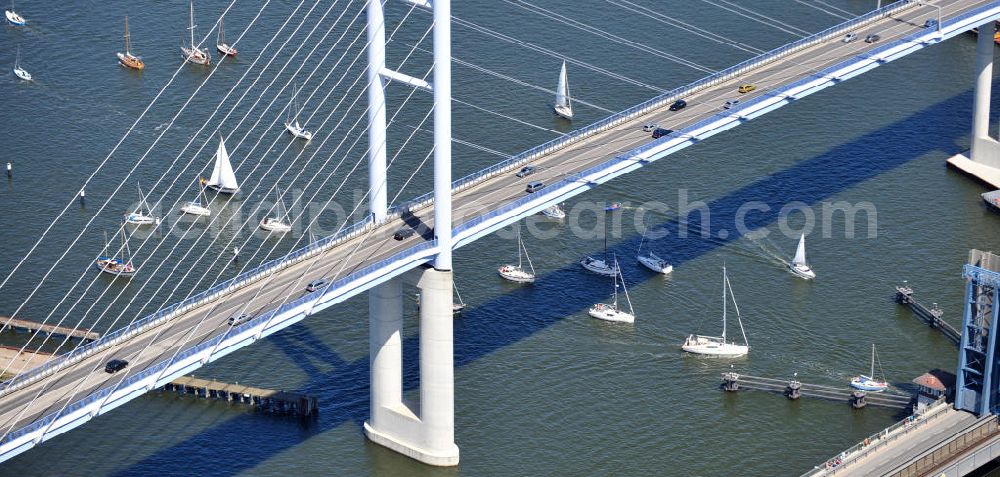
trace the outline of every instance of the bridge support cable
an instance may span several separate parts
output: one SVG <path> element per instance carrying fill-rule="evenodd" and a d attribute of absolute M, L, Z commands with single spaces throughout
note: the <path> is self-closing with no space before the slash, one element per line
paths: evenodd
<path fill-rule="evenodd" d="M 820 11 L 827 14 L 843 20 L 849 20 L 854 17 L 846 16 L 832 11 L 817 5 L 801 0 L 794 0 L 798 3 L 806 6 Z M 825 4 L 827 7 L 833 7 L 829 5 Z"/>
<path fill-rule="evenodd" d="M 84 181 L 81 191 L 96 177 L 146 115 L 152 108 L 181 71 L 186 68 L 186 62 L 179 65 L 149 103 L 127 129 L 125 133 L 118 141 L 97 167 Z M 77 194 L 74 195 L 46 228 L 36 242 L 0 283 L 0 290 L 4 287 L 22 265 L 31 256 L 51 230 L 77 200 Z M 267 0 L 244 30 L 240 34 L 234 44 L 239 42 L 255 23 L 262 13 L 270 4 L 270 0 Z M 223 17 L 232 7 L 237 0 L 231 0 L 223 12 Z M 212 35 L 213 28 L 206 33 L 199 45 Z M 207 76 L 203 82 L 208 80 Z"/>
<path fill-rule="evenodd" d="M 609 41 L 631 47 L 641 51 L 696 70 L 709 74 L 713 74 L 718 71 L 711 68 L 681 57 L 658 49 L 650 45 L 629 40 L 604 30 L 568 17 L 548 9 L 520 0 L 503 0 L 504 2 L 518 7 L 535 14 L 592 34 L 596 35 Z"/>
<path fill-rule="evenodd" d="M 800 38 L 805 37 L 811 33 L 806 30 L 802 29 L 768 16 L 759 13 L 744 6 L 734 4 L 726 0 L 701 0 L 705 3 L 707 3 L 740 16 L 777 29 Z M 721 4 L 730 5 L 728 7 Z"/>
<path fill-rule="evenodd" d="M 610 4 L 644 16 L 674 28 L 679 29 L 720 44 L 728 45 L 739 50 L 755 54 L 759 54 L 764 52 L 764 50 L 745 43 L 732 40 L 724 36 L 696 26 L 674 17 L 669 16 L 658 11 L 635 3 L 627 0 L 605 0 Z"/>
<path fill-rule="evenodd" d="M 575 58 L 567 56 L 557 52 L 531 43 L 527 43 L 510 36 L 477 24 L 476 23 L 453 16 L 452 21 L 457 24 L 490 37 L 543 54 L 598 73 L 626 83 L 652 90 L 663 94 L 669 90 L 637 80 L 611 71 Z"/>
<path fill-rule="evenodd" d="M 158 141 L 169 130 L 173 123 L 212 76 L 221 63 L 221 61 L 199 85 L 196 91 L 192 93 L 156 139 L 153 144 L 133 165 L 119 185 L 108 197 L 98 210 L 87 222 L 76 237 L 70 243 L 38 282 L 35 287 L 11 316 L 17 316 L 20 311 L 41 287 L 57 266 L 69 253 L 72 248 L 79 240 L 99 214 L 105 209 L 113 198 L 118 193 Z M 125 135 L 102 162 L 91 176 L 85 180 L 85 187 L 103 167 L 121 144 L 153 105 L 180 70 L 180 67 L 146 109 L 127 131 Z M 44 240 L 48 233 L 58 222 L 70 205 L 74 203 L 76 198 L 75 194 L 69 203 L 50 224 L 22 260 L 18 262 L 4 281 L 0 285 L 0 289 L 14 274 L 18 269 Z M 236 41 L 243 37 L 256 22 L 265 8 L 270 3 L 268 0 Z M 83 273 L 77 283 L 83 279 Z M 181 69 L 186 65 L 182 64 Z"/>
<path fill-rule="evenodd" d="M 327 78 L 328 78 L 330 74 L 328 71 Z M 185 236 L 186 238 L 187 231 L 185 231 Z M 331 73 L 334 70 L 330 70 Z M 343 77 L 343 75 L 341 78 L 342 81 Z M 327 96 L 328 99 L 329 95 L 329 93 Z M 157 271 L 159 268 L 160 267 L 157 267 Z M 328 51 L 333 51 L 332 49 Z M 329 55 L 329 52 L 326 54 Z M 300 155 L 302 154 L 300 151 Z M 300 173 L 301 175 L 301 171 L 300 169 Z M 321 64 L 319 65 L 322 65 L 322 61 Z M 357 38 L 354 39 L 357 40 Z M 319 66 L 316 67 L 319 68 Z M 336 89 L 336 88 L 337 87 L 333 88 Z M 325 56 L 324 59 L 325 61 Z M 325 78 L 324 81 L 325 83 Z M 339 86 L 339 81 L 338 84 Z M 345 31 L 346 33 L 346 30 Z M 342 57 L 343 59 L 343 56 Z M 315 115 L 315 112 L 314 113 Z M 332 115 L 332 112 L 331 113 Z M 310 117 L 311 119 L 311 116 Z M 328 117 L 329 119 L 329 116 Z M 315 153 L 314 154 L 315 156 Z M 199 238 L 200 240 L 200 237 Z"/>
<path fill-rule="evenodd" d="M 233 91 L 235 91 L 236 86 L 234 86 L 227 94 L 220 105 L 218 106 L 206 122 L 198 132 L 193 136 L 192 137 L 184 148 L 185 151 L 191 144 L 200 132 L 206 127 L 208 123 L 214 116 L 222 106 L 226 100 L 231 95 Z M 229 117 L 238 105 L 246 96 L 252 86 L 256 84 L 256 83 L 260 78 L 263 73 L 270 65 L 273 61 L 273 57 L 264 68 L 254 81 L 254 82 L 250 87 L 245 90 L 243 94 L 237 102 L 238 103 L 234 104 L 229 113 L 228 112 L 224 119 Z M 263 98 L 263 96 L 261 96 L 257 98 L 257 99 L 251 107 L 240 121 L 238 126 L 237 127 L 242 124 L 251 113 L 256 106 Z M 283 27 L 272 37 L 271 41 L 269 41 L 267 45 L 269 45 L 274 41 L 291 19 L 293 17 L 289 16 L 286 20 L 285 24 L 281 26 Z M 237 85 L 243 81 L 252 69 L 252 65 L 251 65 L 240 79 L 240 80 L 237 81 L 236 85 Z M 281 71 L 285 71 L 283 70 L 291 63 L 291 59 L 290 58 L 275 77 L 275 79 L 279 76 L 280 76 Z M 85 291 L 89 291 L 91 285 L 92 286 L 98 279 L 99 278 L 95 276 L 92 280 L 90 284 Z M 152 236 L 150 236 L 145 239 L 137 250 L 137 252 L 141 249 Z M 86 270 L 77 281 L 73 288 L 86 276 L 87 272 Z M 172 168 L 184 151 L 182 150 L 180 154 L 178 154 L 174 161 L 171 165 L 171 169 Z M 306 15 L 302 20 L 299 25 L 299 27 L 301 27 L 305 20 L 309 15 L 312 11 L 310 8 L 310 12 L 306 14 Z M 270 109 L 271 105 L 273 105 L 275 100 L 277 99 L 277 95 L 271 102 L 265 110 L 265 111 L 269 109 Z M 221 126 L 221 125 L 217 127 L 216 128 L 212 133 L 214 137 L 214 134 L 219 131 L 218 130 Z M 297 27 L 294 32 L 289 36 L 289 40 L 298 30 L 298 28 Z M 159 249 L 159 246 L 162 245 L 162 242 L 159 242 L 156 247 L 154 251 Z M 174 181 L 171 184 L 171 188 L 177 182 L 177 178 L 175 177 Z M 257 62 L 261 57 L 262 56 L 259 56 L 255 59 L 254 64 L 258 63 Z M 276 80 L 272 80 L 271 82 L 265 90 L 271 86 L 274 82 Z M 190 166 L 190 161 L 185 167 L 183 172 L 182 173 L 186 171 L 187 167 Z M 162 181 L 162 178 L 170 171 L 169 167 L 162 177 L 161 178 Z M 281 48 L 283 48 L 288 42 L 287 38 Z M 181 199 L 182 198 L 177 198 L 179 199 L 174 203 L 174 207 Z M 86 295 L 82 295 L 77 301 L 79 304 L 79 300 L 83 298 Z M 204 145 L 197 151 L 199 152 L 205 147 Z M 200 172 L 204 172 L 206 166 L 204 166 Z M 119 291 L 119 296 L 125 291 L 123 290 Z M 327 10 L 327 14 L 329 13 L 332 8 L 331 4 L 331 8 Z M 314 46 L 313 51 L 315 51 L 315 50 L 318 45 Z M 261 52 L 266 51 L 267 46 L 265 46 L 265 48 Z M 157 207 L 159 204 L 159 199 L 156 203 Z M 314 26 L 313 30 L 314 32 L 316 28 Z M 300 50 L 302 46 L 300 44 L 299 48 Z M 178 245 L 180 244 L 175 244 L 175 248 Z M 109 284 L 108 289 L 110 289 L 111 285 L 110 286 Z M 262 111 L 261 115 L 265 114 Z M 45 319 L 48 320 L 49 316 Z M 69 313 L 69 312 L 67 312 L 67 317 Z M 101 296 L 103 297 L 103 292 Z M 77 304 L 74 304 L 74 308 L 75 306 Z M 151 146 L 150 150 L 153 147 Z M 197 153 L 194 155 L 197 156 Z M 62 304 L 62 301 L 59 303 Z M 326 15 L 324 15 L 325 19 Z M 300 64 L 300 68 L 301 70 L 301 66 Z M 60 323 L 62 322 L 60 319 Z M 318 22 L 317 27 L 319 24 Z M 296 53 L 298 50 L 297 48 Z M 157 185 L 159 182 L 158 180 Z M 26 345 L 24 346 L 27 346 L 27 342 Z M 311 37 L 311 32 L 310 35 Z M 326 38 L 325 36 L 324 39 Z M 252 132 L 252 127 L 251 130 Z M 106 289 L 105 292 L 107 291 Z M 50 315 L 51 317 L 51 312 Z M 82 319 L 81 322 L 82 324 Z M 30 344 L 30 339 L 29 342 Z"/>
<path fill-rule="evenodd" d="M 328 206 L 329 202 L 328 200 L 327 204 Z M 346 177 L 345 180 L 346 182 Z M 412 53 L 412 52 L 411 51 L 411 53 Z M 397 111 L 397 113 L 398 113 L 398 112 Z M 315 153 L 314 154 L 315 156 Z M 356 167 L 355 166 L 355 168 L 356 168 Z M 343 186 L 343 183 L 342 184 Z M 332 201 L 332 198 L 331 199 Z"/>

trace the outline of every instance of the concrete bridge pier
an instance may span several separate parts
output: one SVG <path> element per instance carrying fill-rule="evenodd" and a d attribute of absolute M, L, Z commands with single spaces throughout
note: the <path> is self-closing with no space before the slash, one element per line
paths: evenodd
<path fill-rule="evenodd" d="M 991 87 L 993 76 L 994 40 L 995 23 L 991 21 L 978 26 L 978 34 L 976 52 L 975 86 L 974 91 L 975 95 L 973 109 L 971 146 L 968 155 L 958 154 L 948 160 L 949 164 L 966 173 L 1000 190 L 1000 142 L 989 135 Z"/>
<path fill-rule="evenodd" d="M 371 418 L 364 424 L 365 434 L 371 441 L 424 463 L 437 466 L 453 466 L 459 463 L 459 450 L 454 441 L 454 393 L 452 292 L 453 288 L 453 272 L 427 269 L 421 272 L 416 284 L 420 290 L 419 361 L 420 384 L 419 403 L 406 403 L 402 397 L 402 278 L 394 279 L 372 290 L 370 299 Z"/>

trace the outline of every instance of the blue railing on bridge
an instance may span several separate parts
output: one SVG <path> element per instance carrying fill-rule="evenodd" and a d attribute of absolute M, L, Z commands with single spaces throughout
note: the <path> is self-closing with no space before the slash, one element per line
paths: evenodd
<path fill-rule="evenodd" d="M 452 186 L 453 191 L 459 191 L 481 182 L 497 174 L 509 171 L 539 157 L 543 156 L 622 123 L 629 121 L 692 93 L 733 79 L 751 70 L 799 50 L 809 47 L 861 25 L 891 14 L 915 4 L 912 0 L 901 0 L 840 24 L 761 54 L 684 86 L 672 90 L 586 126 L 517 154 L 506 160 L 453 181 Z M 433 200 L 433 192 L 429 192 L 401 204 L 393 206 L 392 210 L 396 213 L 407 210 L 416 210 L 430 205 Z"/>
<path fill-rule="evenodd" d="M 823 41 L 829 37 L 896 12 L 913 4 L 912 0 L 901 0 L 848 21 L 749 59 L 694 82 L 665 93 L 594 123 L 520 153 L 506 160 L 456 180 L 452 185 L 454 191 L 459 191 L 501 173 L 614 126 L 630 120 L 693 92 L 730 80 L 750 70 L 794 52 Z M 0 384 L 1 391 L 37 378 L 75 359 L 80 359 L 126 335 L 135 334 L 185 308 L 195 306 L 203 300 L 234 286 L 257 280 L 277 267 L 286 265 L 307 254 L 331 245 L 374 225 L 370 217 L 333 235 L 301 248 L 287 255 L 268 261 L 255 268 L 132 323 L 97 340 L 51 360 L 45 364 Z M 530 196 L 507 204 L 499 209 L 465 223 L 454 230 L 458 233 L 521 206 L 532 200 Z M 433 191 L 391 208 L 391 212 L 396 215 L 406 210 L 413 210 L 429 205 L 433 199 Z M 571 182 L 631 158 L 624 156 L 617 156 L 611 160 L 564 179 L 559 184 Z M 643 152 L 662 143 L 656 140 L 631 152 Z M 718 120 L 714 117 L 699 122 L 695 126 Z M 400 253 L 418 253 L 416 247 Z"/>

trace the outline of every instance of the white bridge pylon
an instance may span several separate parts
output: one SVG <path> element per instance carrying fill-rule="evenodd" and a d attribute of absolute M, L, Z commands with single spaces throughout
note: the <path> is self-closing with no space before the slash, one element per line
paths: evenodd
<path fill-rule="evenodd" d="M 948 163 L 956 168 L 1000 189 L 1000 141 L 989 135 L 990 117 L 990 106 L 993 71 L 995 22 L 992 20 L 977 27 L 978 34 L 976 52 L 975 81 L 971 140 L 971 146 L 968 155 L 958 154 L 948 159 Z"/>
<path fill-rule="evenodd" d="M 385 83 L 389 79 L 434 92 L 434 238 L 438 247 L 432 268 L 421 269 L 388 281 L 369 291 L 370 350 L 370 415 L 364 426 L 366 436 L 373 442 L 429 465 L 454 467 L 459 461 L 459 450 L 454 441 L 454 384 L 452 294 L 451 141 L 451 79 L 450 0 L 410 2 L 433 11 L 433 54 L 434 60 L 432 84 L 386 68 L 383 6 L 380 0 L 370 0 L 367 6 L 369 52 L 369 193 L 371 214 L 377 224 L 387 217 L 386 126 Z M 420 389 L 418 403 L 404 402 L 402 392 L 402 336 L 403 320 L 402 283 L 408 280 L 420 289 L 419 358 Z"/>

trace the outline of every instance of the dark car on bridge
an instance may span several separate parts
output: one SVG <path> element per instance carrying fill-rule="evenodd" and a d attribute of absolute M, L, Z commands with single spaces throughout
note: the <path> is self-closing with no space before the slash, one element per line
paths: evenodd
<path fill-rule="evenodd" d="M 686 101 L 682 100 L 683 99 L 679 99 L 673 103 L 669 108 L 670 111 L 678 111 L 682 109 L 687 105 Z"/>
<path fill-rule="evenodd" d="M 536 172 L 536 168 L 533 166 L 524 166 L 520 171 L 516 173 L 516 176 L 522 178 L 532 174 Z"/>
<path fill-rule="evenodd" d="M 393 238 L 398 241 L 401 241 L 414 235 L 416 233 L 412 228 L 406 227 L 401 228 L 394 233 Z"/>
<path fill-rule="evenodd" d="M 661 128 L 656 128 L 652 133 L 652 138 L 655 139 L 672 134 L 673 130 Z"/>
<path fill-rule="evenodd" d="M 867 43 L 874 43 L 880 40 L 882 38 L 877 34 L 871 34 L 867 35 L 864 41 Z"/>
<path fill-rule="evenodd" d="M 128 366 L 128 361 L 120 359 L 113 359 L 106 363 L 105 372 L 112 374 L 117 372 L 123 369 Z"/>

